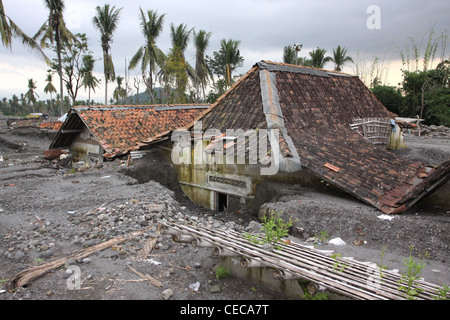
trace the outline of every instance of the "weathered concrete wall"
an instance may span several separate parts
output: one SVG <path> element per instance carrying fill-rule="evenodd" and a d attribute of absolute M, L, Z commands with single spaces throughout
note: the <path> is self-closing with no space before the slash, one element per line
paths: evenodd
<path fill-rule="evenodd" d="M 98 158 L 102 158 L 103 150 L 93 135 L 86 126 L 84 127 L 82 132 L 75 138 L 69 149 L 72 154 L 79 159 L 85 159 L 90 156 Z"/>

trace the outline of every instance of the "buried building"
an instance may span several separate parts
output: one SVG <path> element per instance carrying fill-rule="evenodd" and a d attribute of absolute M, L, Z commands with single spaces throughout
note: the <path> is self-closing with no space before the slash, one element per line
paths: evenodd
<path fill-rule="evenodd" d="M 265 200 L 264 193 L 270 196 L 274 190 L 263 186 L 290 183 L 309 185 L 323 181 L 346 192 L 388 214 L 403 212 L 421 198 L 447 182 L 450 174 L 450 160 L 435 167 L 412 161 L 397 155 L 389 150 L 389 146 L 396 145 L 401 136 L 394 120 L 395 116 L 385 108 L 356 76 L 306 67 L 261 61 L 250 70 L 194 122 L 184 128 L 140 144 L 139 149 L 149 148 L 155 144 L 166 144 L 161 150 L 168 150 L 182 189 L 193 202 L 215 210 L 238 210 L 243 207 L 257 209 Z"/>
<path fill-rule="evenodd" d="M 209 105 L 198 104 L 200 105 L 161 105 L 139 106 L 132 105 L 116 106 L 82 106 L 72 108 L 51 143 L 49 149 L 66 149 L 79 159 L 90 157 L 100 160 L 128 154 L 131 149 L 142 140 L 184 126 L 192 121 L 203 111 L 209 107 Z"/>

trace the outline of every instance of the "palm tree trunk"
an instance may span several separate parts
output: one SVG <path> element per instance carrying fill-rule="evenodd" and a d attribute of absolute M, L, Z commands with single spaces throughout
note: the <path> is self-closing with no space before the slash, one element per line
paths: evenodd
<path fill-rule="evenodd" d="M 58 65 L 58 73 L 60 80 L 60 114 L 62 117 L 63 113 L 63 79 L 62 72 L 61 53 L 61 45 L 60 41 L 59 32 L 60 31 L 56 30 L 55 35 L 55 39 L 57 51 Z"/>

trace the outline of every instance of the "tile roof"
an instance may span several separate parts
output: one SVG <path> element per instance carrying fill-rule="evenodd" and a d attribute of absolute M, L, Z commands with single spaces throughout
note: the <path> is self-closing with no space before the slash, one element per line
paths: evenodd
<path fill-rule="evenodd" d="M 82 106 L 72 108 L 68 115 L 66 120 L 51 143 L 50 148 L 59 148 L 69 146 L 78 133 L 77 131 L 86 126 L 96 138 L 101 147 L 105 150 L 104 157 L 110 157 L 115 155 L 124 154 L 131 150 L 140 142 L 151 138 L 160 134 L 177 128 L 183 126 L 192 121 L 202 112 L 209 108 L 209 105 L 203 104 L 189 105 L 168 105 L 134 106 L 130 105 L 118 106 Z"/>
<path fill-rule="evenodd" d="M 386 213 L 397 213 L 405 210 L 419 198 L 430 191 L 439 184 L 449 179 L 450 173 L 450 160 L 438 166 L 434 167 L 408 160 L 372 143 L 350 127 L 355 118 L 382 118 L 391 119 L 395 116 L 384 107 L 358 77 L 336 72 L 264 61 L 258 63 L 208 109 L 201 118 L 203 131 L 212 128 L 225 132 L 228 129 L 242 129 L 269 128 L 275 112 L 283 118 L 278 120 L 285 129 L 301 161 L 301 165 L 323 179 Z"/>

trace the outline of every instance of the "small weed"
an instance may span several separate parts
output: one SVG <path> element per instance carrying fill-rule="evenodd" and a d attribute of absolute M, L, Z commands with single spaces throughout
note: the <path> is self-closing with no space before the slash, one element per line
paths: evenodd
<path fill-rule="evenodd" d="M 382 248 L 380 262 L 378 265 L 380 273 L 380 278 L 384 277 L 383 276 L 383 271 L 381 270 L 386 270 L 387 268 L 387 266 L 383 264 L 383 261 L 386 249 L 386 246 L 383 246 Z"/>
<path fill-rule="evenodd" d="M 76 168 L 72 167 L 69 172 L 71 174 L 75 174 L 77 172 Z"/>
<path fill-rule="evenodd" d="M 304 296 L 303 296 L 305 300 L 328 300 L 328 295 L 324 292 L 318 292 L 314 294 L 309 293 L 307 289 L 307 286 L 300 284 L 301 287 L 304 293 Z"/>
<path fill-rule="evenodd" d="M 283 237 L 287 237 L 289 234 L 288 232 L 289 228 L 293 226 L 293 224 L 296 220 L 289 219 L 286 223 L 280 216 L 280 212 L 272 210 L 269 215 L 264 215 L 262 226 L 263 226 L 262 230 L 264 233 L 264 238 L 262 239 L 256 236 L 246 233 L 245 235 L 249 241 L 259 244 L 269 243 L 275 246 Z M 277 249 L 281 249 L 279 246 Z"/>
<path fill-rule="evenodd" d="M 328 242 L 329 237 L 328 233 L 324 230 L 323 230 L 318 233 L 320 234 L 316 234 L 315 237 L 314 245 L 326 243 Z"/>
<path fill-rule="evenodd" d="M 0 277 L 0 288 L 2 288 L 6 283 L 6 279 L 3 275 L 3 277 Z"/>
<path fill-rule="evenodd" d="M 34 262 L 35 264 L 39 264 L 43 262 L 43 259 L 41 258 L 35 258 Z"/>
<path fill-rule="evenodd" d="M 420 288 L 417 281 L 419 280 L 422 270 L 425 266 L 425 263 L 422 261 L 417 262 L 412 255 L 412 251 L 415 245 L 410 245 L 410 256 L 404 259 L 405 272 L 402 276 L 398 283 L 399 285 L 398 290 L 402 291 L 405 293 L 408 300 L 415 300 L 417 295 L 425 290 Z"/>
<path fill-rule="evenodd" d="M 342 255 L 338 253 L 336 253 L 331 255 L 331 258 L 335 259 L 335 261 L 333 265 L 333 270 L 337 270 L 341 271 L 341 272 L 345 270 L 348 266 L 342 258 Z"/>
<path fill-rule="evenodd" d="M 230 273 L 230 270 L 227 269 L 222 266 L 218 266 L 220 267 L 216 268 L 215 275 L 216 273 L 216 278 L 220 280 L 228 277 Z"/>
<path fill-rule="evenodd" d="M 450 287 L 449 286 L 444 284 L 442 289 L 440 288 L 437 289 L 437 294 L 434 298 L 434 300 L 449 300 L 449 291 Z"/>

